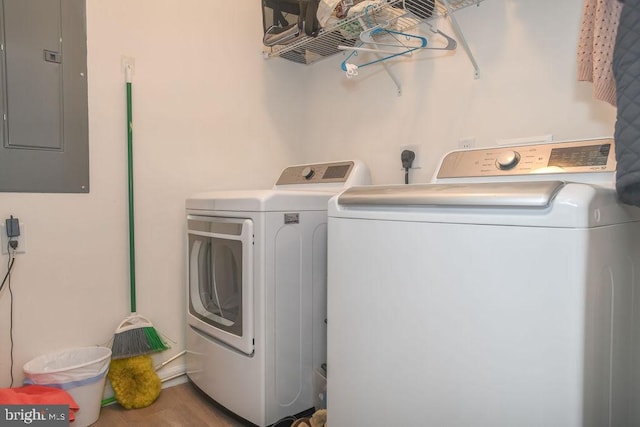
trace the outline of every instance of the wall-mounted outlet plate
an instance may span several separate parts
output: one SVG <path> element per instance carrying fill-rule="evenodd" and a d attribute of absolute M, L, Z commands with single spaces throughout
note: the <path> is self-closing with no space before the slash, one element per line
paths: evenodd
<path fill-rule="evenodd" d="M 459 139 L 458 148 L 461 149 L 471 149 L 476 147 L 476 138 L 474 137 L 467 137 Z"/>
<path fill-rule="evenodd" d="M 22 254 L 26 253 L 26 228 L 24 223 L 19 222 L 20 236 L 13 238 L 13 240 L 18 240 L 18 246 L 15 252 L 17 254 Z M 8 247 L 9 239 L 6 232 L 6 225 L 1 223 L 0 228 L 0 234 L 1 254 L 8 254 Z"/>

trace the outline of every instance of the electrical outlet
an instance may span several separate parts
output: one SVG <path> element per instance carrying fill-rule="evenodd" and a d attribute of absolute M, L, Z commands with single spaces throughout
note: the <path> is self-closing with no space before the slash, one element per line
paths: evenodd
<path fill-rule="evenodd" d="M 459 140 L 458 147 L 461 149 L 471 149 L 475 147 L 476 145 L 476 141 L 475 137 L 465 137 L 467 138 L 462 138 Z"/>
<path fill-rule="evenodd" d="M 415 159 L 413 160 L 411 169 L 420 169 L 422 160 L 420 154 L 420 145 L 415 144 L 413 145 L 401 145 L 400 150 L 398 154 L 397 161 L 400 166 L 400 169 L 402 169 L 402 165 L 400 159 L 400 154 L 405 150 L 409 150 L 415 152 Z"/>
<path fill-rule="evenodd" d="M 19 236 L 12 238 L 12 240 L 17 240 L 18 246 L 15 252 L 17 254 L 22 254 L 26 253 L 26 228 L 24 222 L 19 222 L 20 234 Z M 6 225 L 1 223 L 0 228 L 0 234 L 1 254 L 8 254 L 8 249 L 9 239 L 6 232 Z"/>

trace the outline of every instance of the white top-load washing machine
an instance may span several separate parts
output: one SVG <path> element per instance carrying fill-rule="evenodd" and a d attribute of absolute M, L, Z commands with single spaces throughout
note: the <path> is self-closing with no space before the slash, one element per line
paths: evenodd
<path fill-rule="evenodd" d="M 332 426 L 375 426 L 408 425 L 448 427 L 612 427 L 639 426 L 638 366 L 640 271 L 640 209 L 619 204 L 614 188 L 615 160 L 613 139 L 604 139 L 514 147 L 503 147 L 451 152 L 443 158 L 432 184 L 354 187 L 330 200 L 328 231 L 328 361 L 327 392 L 328 424 Z"/>
<path fill-rule="evenodd" d="M 358 160 L 327 163 L 292 166 L 285 169 L 271 190 L 207 192 L 195 195 L 186 201 L 188 248 L 187 373 L 192 382 L 216 401 L 241 417 L 259 426 L 269 425 L 286 416 L 295 414 L 313 407 L 313 371 L 326 362 L 326 265 L 327 205 L 329 198 L 351 185 L 370 183 L 369 170 Z"/>

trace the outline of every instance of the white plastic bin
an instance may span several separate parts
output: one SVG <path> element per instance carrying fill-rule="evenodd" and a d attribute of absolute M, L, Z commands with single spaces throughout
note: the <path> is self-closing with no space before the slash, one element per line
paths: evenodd
<path fill-rule="evenodd" d="M 111 357 L 111 349 L 104 347 L 85 347 L 65 350 L 40 356 L 26 363 L 22 368 L 25 375 L 25 384 L 35 384 L 59 388 L 68 392 L 73 398 L 80 408 L 75 415 L 74 427 L 85 427 L 95 422 L 99 417 L 105 382 Z"/>

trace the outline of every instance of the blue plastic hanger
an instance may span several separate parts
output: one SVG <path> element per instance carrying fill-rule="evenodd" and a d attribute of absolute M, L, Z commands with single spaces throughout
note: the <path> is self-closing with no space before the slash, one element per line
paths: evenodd
<path fill-rule="evenodd" d="M 373 23 L 368 12 L 372 6 L 369 6 L 365 9 L 364 13 L 369 29 L 365 30 L 360 33 L 360 40 L 363 42 L 357 47 L 353 47 L 348 50 L 353 50 L 342 63 L 341 67 L 344 72 L 354 68 L 346 66 L 350 58 L 358 55 L 358 51 L 363 51 L 388 54 L 388 55 L 363 64 L 357 65 L 358 68 L 381 62 L 396 57 L 409 54 L 416 50 L 425 48 L 427 45 L 427 39 L 421 36 L 392 30 L 386 28 L 390 23 L 377 24 Z M 373 40 L 374 35 L 390 35 L 398 43 L 389 43 Z M 406 45 L 399 40 L 399 37 L 403 37 L 409 40 L 415 40 L 419 41 L 419 45 Z M 389 47 L 404 48 L 400 51 L 385 49 L 378 49 L 377 46 L 385 46 Z M 366 44 L 371 44 L 377 48 L 367 48 L 361 47 Z"/>
<path fill-rule="evenodd" d="M 352 70 L 381 62 L 400 56 L 406 55 L 416 50 L 426 48 L 427 44 L 427 39 L 421 36 L 388 29 L 390 22 L 388 21 L 378 24 L 373 22 L 369 13 L 373 6 L 367 6 L 364 11 L 364 16 L 367 24 L 362 26 L 370 27 L 360 33 L 360 39 L 362 43 L 356 47 L 344 47 L 345 50 L 353 50 L 341 64 L 341 69 L 344 71 Z M 359 51 L 373 52 L 387 55 L 354 67 L 354 63 L 347 66 L 348 62 L 353 56 L 357 56 Z M 383 36 L 389 35 L 397 42 L 391 43 L 374 40 L 374 36 Z M 413 43 L 408 45 L 399 40 L 402 38 L 409 40 L 417 40 L 419 44 Z M 379 46 L 402 48 L 402 50 L 378 49 Z M 362 47 L 367 44 L 373 45 L 376 48 L 370 48 Z M 361 24 L 366 24 L 362 21 Z"/>
<path fill-rule="evenodd" d="M 426 45 L 426 39 L 422 38 L 423 41 L 419 47 L 412 47 L 396 53 L 392 53 L 389 50 L 371 49 L 355 47 L 350 49 L 354 51 L 351 52 L 341 64 L 342 71 L 347 71 L 347 64 L 349 60 L 352 56 L 357 56 L 359 50 L 364 51 L 376 52 L 381 53 L 391 53 L 391 54 L 363 64 L 358 65 L 358 69 L 372 64 L 378 63 L 398 56 L 406 55 L 416 50 L 424 48 Z"/>

